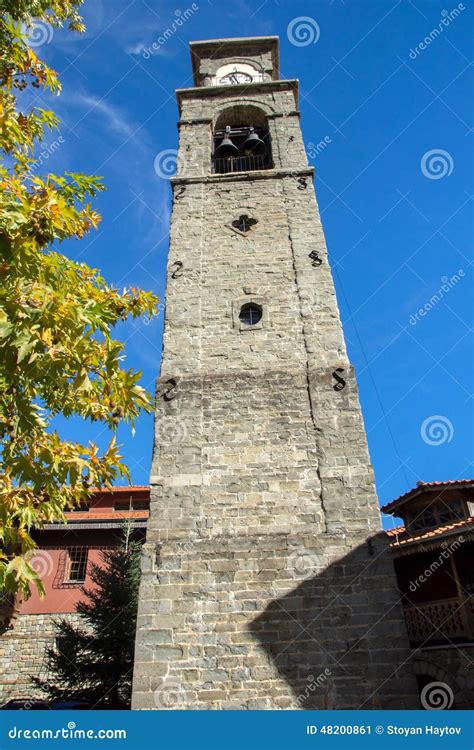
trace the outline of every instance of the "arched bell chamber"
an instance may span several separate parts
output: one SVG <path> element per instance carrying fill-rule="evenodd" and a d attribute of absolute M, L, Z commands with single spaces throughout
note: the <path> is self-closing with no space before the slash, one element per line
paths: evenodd
<path fill-rule="evenodd" d="M 218 173 L 249 171 L 271 168 L 270 147 L 268 129 L 251 125 L 239 126 L 226 125 L 224 129 L 216 129 L 214 133 L 213 172 Z"/>

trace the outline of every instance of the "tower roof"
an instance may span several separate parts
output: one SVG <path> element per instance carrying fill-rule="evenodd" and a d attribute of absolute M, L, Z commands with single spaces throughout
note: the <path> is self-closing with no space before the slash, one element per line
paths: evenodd
<path fill-rule="evenodd" d="M 240 53 L 244 56 L 253 50 L 257 49 L 263 52 L 270 52 L 271 54 L 274 72 L 274 78 L 279 78 L 279 36 L 255 36 L 253 37 L 243 37 L 190 41 L 190 47 L 194 80 L 197 81 L 198 77 L 200 61 L 204 58 L 212 58 L 232 54 L 238 55 Z"/>

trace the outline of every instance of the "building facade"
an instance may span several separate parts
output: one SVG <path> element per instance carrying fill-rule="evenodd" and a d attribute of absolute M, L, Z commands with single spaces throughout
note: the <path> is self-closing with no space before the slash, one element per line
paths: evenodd
<path fill-rule="evenodd" d="M 177 91 L 179 114 L 178 173 L 174 179 L 162 369 L 158 383 L 150 515 L 142 569 L 134 677 L 133 708 L 233 709 L 286 708 L 409 708 L 418 706 L 408 643 L 391 560 L 383 534 L 354 373 L 347 356 L 324 237 L 300 127 L 297 80 L 280 80 L 277 37 L 192 42 L 194 87 Z"/>
<path fill-rule="evenodd" d="M 121 531 L 125 524 L 131 524 L 135 537 L 144 541 L 149 509 L 149 486 L 116 487 L 111 491 L 95 492 L 87 507 L 65 513 L 67 525 L 56 523 L 46 524 L 42 531 L 34 534 L 38 546 L 30 558 L 30 563 L 42 578 L 46 593 L 42 599 L 32 585 L 30 598 L 3 605 L 0 609 L 0 705 L 11 699 L 28 699 L 41 697 L 41 692 L 32 681 L 32 676 L 47 678 L 45 666 L 47 649 L 55 646 L 56 636 L 55 620 L 64 618 L 79 622 L 79 617 L 75 612 L 77 603 L 85 598 L 84 590 L 93 586 L 90 576 L 91 564 L 102 565 L 102 552 L 119 544 Z"/>
<path fill-rule="evenodd" d="M 474 579 L 473 564 L 474 542 L 474 480 L 453 480 L 446 482 L 418 483 L 414 489 L 393 501 L 382 509 L 386 513 L 403 519 L 404 525 L 388 531 L 408 634 L 413 653 L 414 667 L 423 704 L 450 709 L 474 709 Z"/>

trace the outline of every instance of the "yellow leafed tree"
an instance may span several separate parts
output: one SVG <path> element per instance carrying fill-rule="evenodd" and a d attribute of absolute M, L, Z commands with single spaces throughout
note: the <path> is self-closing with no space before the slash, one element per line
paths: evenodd
<path fill-rule="evenodd" d="M 121 292 L 107 284 L 99 272 L 52 249 L 66 239 L 81 238 L 97 226 L 100 218 L 90 203 L 102 186 L 99 178 L 71 172 L 41 177 L 34 175 L 35 154 L 46 132 L 59 124 L 54 112 L 34 106 L 22 112 L 20 92 L 30 86 L 57 94 L 61 87 L 56 73 L 38 58 L 28 41 L 28 33 L 36 24 L 48 24 L 52 29 L 67 25 L 73 33 L 84 29 L 78 10 L 83 0 L 1 0 L 0 29 L 0 466 L 0 594 L 29 594 L 31 582 L 42 591 L 41 579 L 27 560 L 35 546 L 31 531 L 46 522 L 64 519 L 64 509 L 82 503 L 94 486 L 110 485 L 119 476 L 129 477 L 115 443 L 113 432 L 122 420 L 131 425 L 142 409 L 151 409 L 149 396 L 139 384 L 140 374 L 123 367 L 123 344 L 112 337 L 113 326 L 129 317 L 152 316 L 157 301 L 152 293 L 133 288 Z M 104 423 L 113 431 L 108 449 L 102 455 L 95 444 L 84 445 L 62 439 L 50 426 L 52 418 L 60 414 Z"/>

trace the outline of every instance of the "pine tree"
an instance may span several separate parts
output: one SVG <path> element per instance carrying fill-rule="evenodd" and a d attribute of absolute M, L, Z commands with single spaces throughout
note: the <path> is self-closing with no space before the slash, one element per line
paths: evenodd
<path fill-rule="evenodd" d="M 128 528 L 124 533 L 120 546 L 102 552 L 102 565 L 92 564 L 90 571 L 93 588 L 83 590 L 88 599 L 78 603 L 76 610 L 82 617 L 84 625 L 77 626 L 66 619 L 57 622 L 57 648 L 48 648 L 46 660 L 48 679 L 33 678 L 34 682 L 52 698 L 67 700 L 85 700 L 97 709 L 126 709 L 130 707 L 138 593 L 140 574 L 140 543 L 132 539 Z"/>

